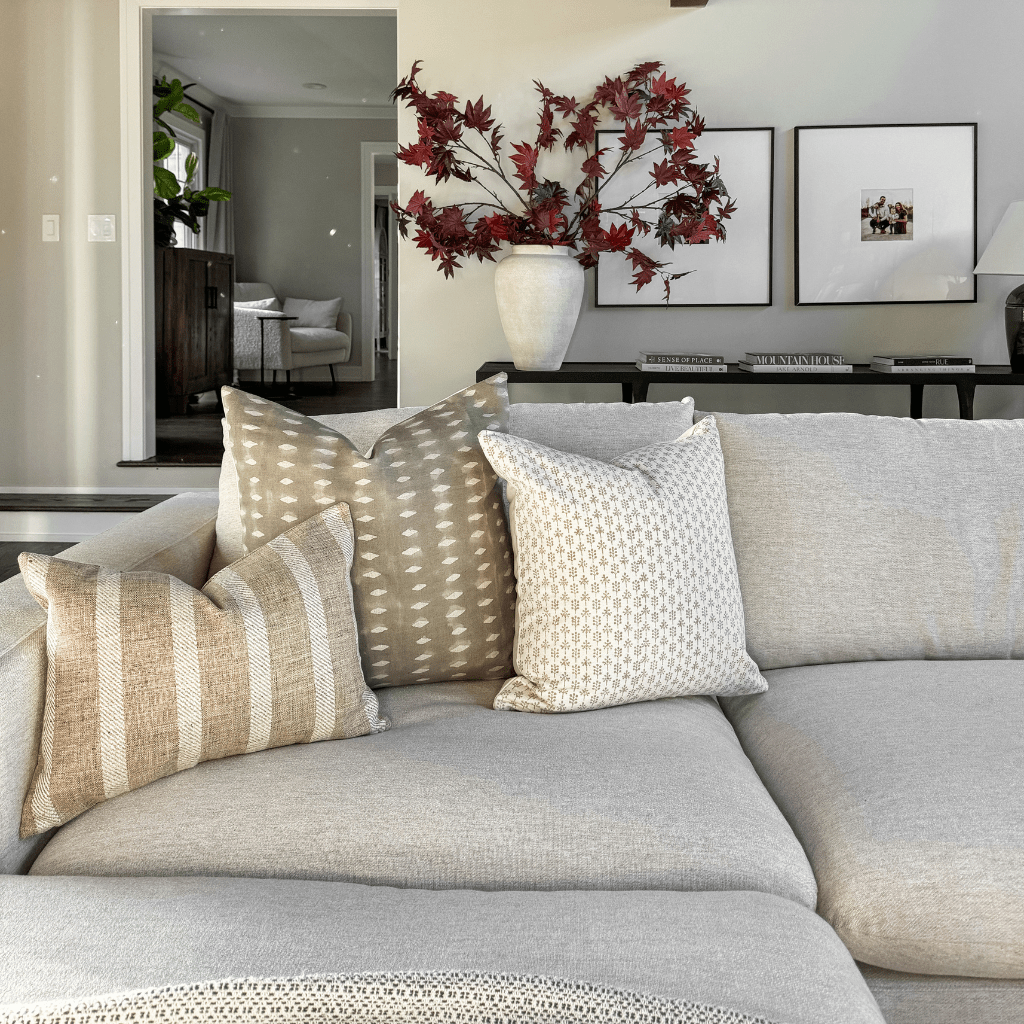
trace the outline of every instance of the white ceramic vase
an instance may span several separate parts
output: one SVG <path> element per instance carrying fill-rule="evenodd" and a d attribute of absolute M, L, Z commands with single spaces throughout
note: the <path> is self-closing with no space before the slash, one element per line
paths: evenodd
<path fill-rule="evenodd" d="M 561 364 L 571 339 L 580 311 L 584 290 L 584 269 L 564 248 L 541 245 L 513 245 L 509 254 L 498 263 L 495 272 L 495 291 L 501 322 L 516 368 L 527 370 L 557 369 Z"/>

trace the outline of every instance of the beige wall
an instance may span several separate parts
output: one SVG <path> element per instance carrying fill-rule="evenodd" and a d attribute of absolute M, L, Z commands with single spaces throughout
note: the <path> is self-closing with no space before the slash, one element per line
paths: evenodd
<path fill-rule="evenodd" d="M 322 299 L 344 297 L 344 309 L 352 314 L 357 336 L 361 325 L 361 233 L 360 202 L 362 141 L 395 143 L 397 126 L 393 120 L 238 118 L 232 120 L 236 273 L 237 281 L 268 281 L 280 296 Z M 361 353 L 356 345 L 351 362 L 359 365 Z"/>
<path fill-rule="evenodd" d="M 793 309 L 791 239 L 792 128 L 795 124 L 975 120 L 980 121 L 979 236 L 984 246 L 1008 202 L 1022 196 L 1024 82 L 1016 72 L 1024 4 L 1004 0 L 713 0 L 698 10 L 671 10 L 667 0 L 519 0 L 513 12 L 504 0 L 400 0 L 399 33 L 400 68 L 422 57 L 425 83 L 474 98 L 484 93 L 515 138 L 533 110 L 532 78 L 580 95 L 596 80 L 649 57 L 662 57 L 688 81 L 710 125 L 775 125 L 778 131 L 774 308 L 759 310 L 585 310 L 569 358 L 628 359 L 640 341 L 670 346 L 680 340 L 732 355 L 751 344 L 836 347 L 854 359 L 892 345 L 971 352 L 979 361 L 1005 361 L 1000 306 L 1016 279 L 981 279 L 979 305 Z M 84 242 L 87 213 L 120 213 L 118 0 L 0 0 L 5 60 L 0 61 L 0 312 L 0 486 L 139 487 L 213 485 L 214 470 L 116 468 L 121 451 L 120 245 Z M 494 306 L 491 266 L 471 266 L 455 282 L 445 282 L 428 259 L 406 244 L 401 254 L 402 401 L 431 401 L 465 384 L 483 359 L 508 357 Z M 903 413 L 907 408 L 896 392 L 847 388 L 749 390 L 713 386 L 693 389 L 704 407 L 842 408 Z M 983 415 L 1024 415 L 1024 398 L 991 387 L 979 390 L 978 409 Z M 951 389 L 932 388 L 926 400 L 926 414 L 955 414 Z M 41 214 L 62 215 L 62 242 L 41 243 Z M 572 398 L 615 398 L 615 388 L 566 391 Z M 419 182 L 403 165 L 401 187 L 406 196 Z M 668 398 L 679 388 L 653 387 L 652 398 Z M 400 138 L 411 138 L 411 122 L 404 111 Z"/>
<path fill-rule="evenodd" d="M 1024 134 L 1021 130 L 1024 84 L 1015 70 L 1024 22 L 1024 4 L 1011 0 L 753 0 L 710 0 L 706 9 L 670 9 L 668 0 L 589 0 L 583 2 L 520 0 L 512 13 L 504 0 L 402 0 L 399 22 L 400 75 L 417 59 L 424 61 L 420 84 L 475 100 L 482 92 L 513 141 L 532 135 L 535 99 L 531 83 L 536 77 L 555 90 L 582 97 L 598 82 L 643 60 L 660 59 L 693 89 L 693 99 L 711 127 L 776 126 L 774 307 L 759 309 L 594 309 L 591 285 L 567 359 L 632 360 L 641 344 L 669 348 L 678 345 L 735 357 L 747 348 L 831 349 L 860 362 L 885 349 L 966 352 L 980 362 L 1007 362 L 1000 307 L 1017 279 L 981 278 L 978 305 L 887 306 L 794 308 L 792 270 L 792 127 L 810 124 L 979 121 L 979 245 L 983 248 L 1010 200 L 1024 198 Z M 509 359 L 493 299 L 493 265 L 472 264 L 453 281 L 445 281 L 428 258 L 406 241 L 401 252 L 402 404 L 430 402 L 461 387 L 484 359 Z M 796 387 L 773 389 L 721 386 L 690 388 L 704 408 L 799 410 L 836 408 L 907 415 L 908 401 L 904 388 Z M 1024 416 L 1024 394 L 1008 388 L 979 388 L 977 412 L 994 416 Z M 514 399 L 615 399 L 616 387 L 561 388 L 513 387 Z M 954 388 L 928 388 L 925 415 L 957 415 Z M 406 197 L 425 182 L 416 170 L 401 165 L 401 192 Z M 415 133 L 411 114 L 402 109 L 399 139 L 407 143 Z M 650 399 L 679 397 L 680 386 L 652 386 Z"/>

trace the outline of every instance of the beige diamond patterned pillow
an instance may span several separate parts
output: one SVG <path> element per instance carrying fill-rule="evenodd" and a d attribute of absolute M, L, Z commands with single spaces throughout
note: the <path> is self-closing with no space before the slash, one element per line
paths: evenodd
<path fill-rule="evenodd" d="M 340 500 L 351 505 L 356 526 L 356 554 L 353 581 L 364 671 L 371 686 L 510 676 L 515 594 L 510 541 L 496 475 L 479 447 L 478 433 L 508 430 L 507 378 L 501 374 L 468 388 L 390 428 L 365 457 L 345 436 L 275 403 L 227 387 L 222 392 L 239 485 L 239 503 L 247 552 Z"/>
<path fill-rule="evenodd" d="M 715 420 L 707 419 L 690 428 L 678 441 L 644 447 L 607 464 L 510 436 L 482 434 L 479 442 L 497 472 L 507 481 L 518 587 L 514 657 L 516 676 L 506 683 L 495 699 L 494 708 L 541 712 L 577 711 L 673 696 L 704 694 L 749 694 L 768 688 L 745 648 L 744 619 L 726 501 L 723 458 Z"/>
<path fill-rule="evenodd" d="M 18 561 L 27 587 L 47 613 L 47 677 L 41 740 L 36 770 L 22 809 L 22 838 L 60 824 L 106 800 L 205 761 L 296 743 L 358 736 L 388 728 L 361 673 L 349 575 L 353 557 L 353 526 L 347 505 L 338 503 L 215 575 L 200 592 L 166 573 L 121 572 L 37 554 L 23 553 Z"/>

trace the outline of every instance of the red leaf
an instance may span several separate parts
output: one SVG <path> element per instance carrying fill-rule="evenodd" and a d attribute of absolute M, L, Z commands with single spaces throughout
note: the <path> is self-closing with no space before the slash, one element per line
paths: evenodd
<path fill-rule="evenodd" d="M 459 206 L 450 206 L 442 209 L 437 219 L 444 234 L 450 236 L 464 236 L 468 234 L 468 230 L 464 220 L 463 212 Z"/>
<path fill-rule="evenodd" d="M 475 104 L 468 101 L 463 119 L 466 127 L 472 130 L 487 132 L 492 128 L 494 121 L 490 116 L 491 112 L 491 106 L 484 108 L 482 95 Z"/>
<path fill-rule="evenodd" d="M 635 94 L 627 93 L 624 88 L 615 93 L 614 100 L 609 108 L 618 121 L 627 121 L 631 118 L 636 119 L 640 117 L 642 112 L 642 107 L 639 100 Z"/>
<path fill-rule="evenodd" d="M 600 157 L 607 152 L 607 149 L 602 148 L 595 153 L 582 163 L 581 168 L 583 172 L 589 178 L 597 180 L 603 177 L 607 174 L 607 170 L 601 164 Z"/>
<path fill-rule="evenodd" d="M 515 177 L 519 178 L 528 189 L 532 189 L 536 183 L 536 178 L 534 172 L 539 154 L 538 149 L 526 143 L 515 143 L 512 148 L 516 151 L 510 158 L 517 169 L 514 173 Z"/>
<path fill-rule="evenodd" d="M 646 267 L 636 271 L 630 283 L 636 285 L 636 291 L 639 292 L 641 288 L 653 281 L 655 274 L 652 269 Z"/>
<path fill-rule="evenodd" d="M 556 235 L 560 228 L 565 222 L 565 218 L 559 214 L 555 209 L 534 210 L 531 219 L 538 229 L 550 236 Z"/>
<path fill-rule="evenodd" d="M 686 126 L 673 128 L 671 134 L 671 142 L 675 150 L 689 150 L 693 148 L 694 133 Z"/>
<path fill-rule="evenodd" d="M 494 239 L 503 240 L 507 240 L 509 236 L 508 227 L 505 217 L 500 214 L 497 213 L 480 219 L 485 223 L 490 234 Z"/>
<path fill-rule="evenodd" d="M 625 251 L 626 247 L 631 244 L 634 232 L 624 224 L 614 224 L 602 234 L 602 249 L 610 252 Z"/>
<path fill-rule="evenodd" d="M 406 207 L 406 211 L 413 216 L 417 215 L 429 203 L 423 190 L 416 190 L 410 199 Z"/>
<path fill-rule="evenodd" d="M 553 147 L 557 137 L 561 135 L 561 130 L 553 128 L 553 115 L 550 107 L 544 106 L 539 124 L 539 130 L 537 140 L 537 145 L 540 149 L 551 150 Z"/>
<path fill-rule="evenodd" d="M 659 187 L 670 185 L 682 180 L 683 176 L 678 167 L 666 160 L 659 163 L 655 163 L 650 173 Z"/>
<path fill-rule="evenodd" d="M 437 141 L 443 144 L 454 143 L 458 142 L 462 137 L 462 126 L 456 123 L 453 117 L 449 116 L 437 125 L 435 137 Z"/>
<path fill-rule="evenodd" d="M 663 63 L 651 61 L 639 64 L 633 68 L 628 77 L 629 83 L 638 83 L 647 78 L 650 74 L 659 70 L 663 67 Z"/>
<path fill-rule="evenodd" d="M 574 134 L 578 136 L 580 140 L 580 144 L 592 144 L 595 138 L 596 120 L 593 112 L 589 107 L 583 109 L 578 112 L 576 120 L 570 123 L 574 130 Z"/>
<path fill-rule="evenodd" d="M 638 210 L 632 209 L 630 219 L 630 224 L 634 231 L 638 231 L 643 235 L 649 234 L 651 227 L 641 217 Z"/>
<path fill-rule="evenodd" d="M 624 128 L 624 134 L 619 140 L 623 147 L 628 151 L 636 151 L 642 147 L 646 138 L 647 131 L 642 122 L 638 121 L 632 125 L 627 121 Z"/>
<path fill-rule="evenodd" d="M 420 143 L 412 146 L 400 147 L 396 153 L 398 159 L 412 166 L 418 166 L 429 167 L 432 159 L 432 154 L 431 147 L 426 143 Z"/>

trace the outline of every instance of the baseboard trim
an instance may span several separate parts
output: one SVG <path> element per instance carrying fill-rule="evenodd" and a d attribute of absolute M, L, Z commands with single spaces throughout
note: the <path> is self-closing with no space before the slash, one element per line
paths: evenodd
<path fill-rule="evenodd" d="M 35 511 L 31 512 L 0 512 L 0 542 L 36 541 L 43 542 L 58 541 L 76 542 L 85 540 L 115 526 L 137 514 L 132 512 L 74 512 Z"/>

